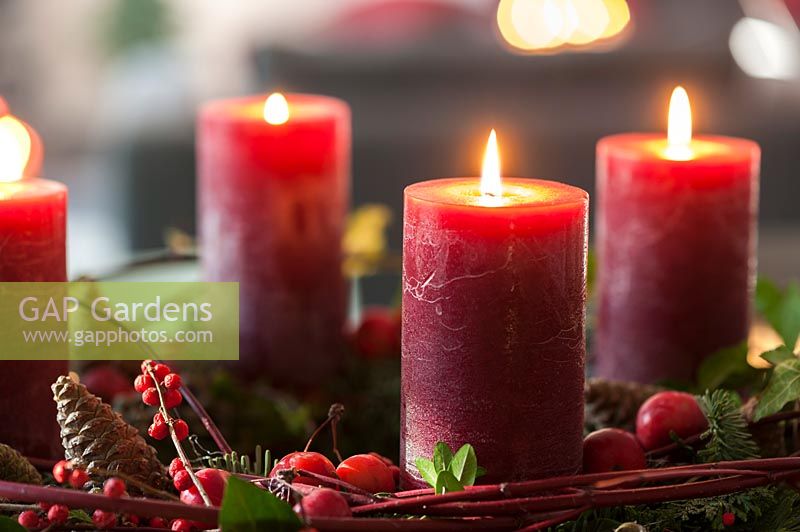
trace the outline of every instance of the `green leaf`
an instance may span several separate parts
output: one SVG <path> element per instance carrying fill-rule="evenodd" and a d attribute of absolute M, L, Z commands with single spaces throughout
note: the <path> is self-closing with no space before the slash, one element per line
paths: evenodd
<path fill-rule="evenodd" d="M 786 346 L 793 350 L 800 334 L 800 286 L 796 283 L 791 283 L 782 294 L 772 282 L 761 280 L 757 288 L 757 303 L 759 310 L 780 335 Z"/>
<path fill-rule="evenodd" d="M 748 347 L 746 341 L 736 345 L 721 349 L 706 358 L 700 366 L 697 373 L 697 389 L 702 390 L 713 390 L 721 388 L 739 388 L 758 379 L 764 372 L 753 367 L 747 362 Z"/>
<path fill-rule="evenodd" d="M 476 478 L 479 478 L 486 475 L 487 472 L 486 469 L 480 466 L 479 465 L 476 469 Z"/>
<path fill-rule="evenodd" d="M 448 492 L 463 491 L 464 487 L 453 474 L 450 470 L 445 470 L 439 472 L 436 478 L 435 487 L 435 494 L 443 494 Z"/>
<path fill-rule="evenodd" d="M 93 520 L 89 514 L 83 510 L 79 509 L 77 510 L 70 510 L 69 514 L 69 518 L 73 520 L 77 520 L 89 524 L 93 524 Z"/>
<path fill-rule="evenodd" d="M 760 355 L 763 359 L 770 363 L 774 366 L 777 366 L 786 361 L 797 357 L 785 346 L 781 346 L 773 350 L 765 352 Z"/>
<path fill-rule="evenodd" d="M 232 475 L 228 480 L 219 514 L 219 524 L 221 529 L 228 531 L 252 531 L 267 530 L 279 532 L 295 532 L 301 529 L 303 525 L 298 517 L 289 505 L 270 493 Z"/>
<path fill-rule="evenodd" d="M 477 458 L 473 447 L 469 444 L 464 444 L 455 454 L 448 468 L 463 486 L 470 486 L 474 484 L 477 472 Z"/>
<path fill-rule="evenodd" d="M 764 417 L 779 412 L 787 403 L 800 399 L 800 359 L 793 357 L 776 365 L 759 401 L 753 416 L 756 421 Z"/>
<path fill-rule="evenodd" d="M 0 532 L 26 532 L 26 529 L 19 524 L 16 520 L 6 516 L 0 516 Z"/>
<path fill-rule="evenodd" d="M 415 459 L 416 466 L 419 472 L 422 477 L 431 487 L 435 487 L 437 474 L 434 464 L 431 460 L 420 457 Z"/>
<path fill-rule="evenodd" d="M 444 442 L 440 441 L 436 443 L 434 450 L 433 461 L 437 474 L 442 471 L 447 470 L 453 458 L 453 453 L 449 445 Z"/>

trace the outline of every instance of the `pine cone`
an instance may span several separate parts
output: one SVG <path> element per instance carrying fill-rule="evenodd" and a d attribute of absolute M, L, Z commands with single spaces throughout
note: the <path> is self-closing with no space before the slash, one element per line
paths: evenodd
<path fill-rule="evenodd" d="M 84 385 L 76 382 L 66 376 L 61 376 L 52 387 L 54 399 L 57 403 L 57 419 L 61 429 L 62 443 L 65 450 L 65 457 L 75 465 L 86 469 L 89 474 L 97 474 L 101 471 L 119 472 L 160 489 L 166 486 L 169 482 L 163 465 L 158 461 L 155 449 L 147 444 L 136 429 L 127 423 L 107 404 L 89 392 Z"/>
<path fill-rule="evenodd" d="M 0 480 L 30 484 L 42 485 L 42 477 L 33 465 L 20 453 L 13 448 L 5 444 L 0 443 Z"/>
<path fill-rule="evenodd" d="M 592 378 L 587 380 L 584 391 L 585 399 L 585 429 L 589 432 L 607 427 L 615 427 L 630 430 L 634 430 L 636 417 L 639 408 L 644 401 L 656 393 L 663 390 L 661 387 L 630 382 L 616 381 L 611 381 L 599 378 Z"/>

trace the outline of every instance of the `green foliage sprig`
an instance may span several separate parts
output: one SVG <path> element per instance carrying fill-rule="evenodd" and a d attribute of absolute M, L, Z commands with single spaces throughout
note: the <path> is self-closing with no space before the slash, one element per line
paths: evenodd
<path fill-rule="evenodd" d="M 467 486 L 474 485 L 475 479 L 485 474 L 485 470 L 478 466 L 474 448 L 469 444 L 464 444 L 455 454 L 447 443 L 441 441 L 436 443 L 432 460 L 421 457 L 416 458 L 415 462 L 420 473 L 424 480 L 435 489 L 436 494 L 457 491 L 461 491 Z"/>
<path fill-rule="evenodd" d="M 715 390 L 698 397 L 698 403 L 706 416 L 709 424 L 708 429 L 702 434 L 701 438 L 706 444 L 698 453 L 700 460 L 706 463 L 721 461 L 750 459 L 759 457 L 759 446 L 754 442 L 748 429 L 747 422 L 741 411 L 741 400 L 736 392 L 725 390 Z"/>

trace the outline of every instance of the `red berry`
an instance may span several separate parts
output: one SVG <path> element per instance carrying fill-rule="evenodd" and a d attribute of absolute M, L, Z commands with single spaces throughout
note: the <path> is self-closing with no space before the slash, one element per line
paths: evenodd
<path fill-rule="evenodd" d="M 624 430 L 613 428 L 606 428 L 591 433 L 583 441 L 583 473 L 593 473 L 642 469 L 646 467 L 646 458 L 645 453 L 635 435 Z"/>
<path fill-rule="evenodd" d="M 182 379 L 179 374 L 171 373 L 164 377 L 164 386 L 168 389 L 172 390 L 176 390 L 182 386 Z"/>
<path fill-rule="evenodd" d="M 155 387 L 150 387 L 145 390 L 142 394 L 142 400 L 146 405 L 153 406 L 160 406 L 160 401 L 158 393 Z"/>
<path fill-rule="evenodd" d="M 155 387 L 154 381 L 150 375 L 143 374 L 136 377 L 134 381 L 134 388 L 136 392 L 140 393 L 144 393 L 147 389 Z"/>
<path fill-rule="evenodd" d="M 54 478 L 58 483 L 62 484 L 68 481 L 69 474 L 71 471 L 71 464 L 66 460 L 61 460 L 54 465 L 52 473 Z"/>
<path fill-rule="evenodd" d="M 168 528 L 168 521 L 163 518 L 159 517 L 154 517 L 149 519 L 148 526 L 152 528 Z"/>
<path fill-rule="evenodd" d="M 151 369 L 156 378 L 159 382 L 163 380 L 167 375 L 171 373 L 171 369 L 165 364 L 158 363 Z"/>
<path fill-rule="evenodd" d="M 38 528 L 40 520 L 38 514 L 34 511 L 30 510 L 26 510 L 18 515 L 18 523 L 22 526 L 29 529 Z"/>
<path fill-rule="evenodd" d="M 189 472 L 184 469 L 176 472 L 173 479 L 173 483 L 175 488 L 179 491 L 183 491 L 188 489 L 192 487 L 193 483 L 190 476 Z"/>
<path fill-rule="evenodd" d="M 134 526 L 138 526 L 140 523 L 140 517 L 136 515 L 132 514 L 126 514 L 123 518 L 124 520 Z"/>
<path fill-rule="evenodd" d="M 85 385 L 89 391 L 98 396 L 106 402 L 111 403 L 116 396 L 130 392 L 131 388 L 129 378 L 126 376 L 117 368 L 108 364 L 101 364 L 88 369 L 81 377 L 81 383 Z"/>
<path fill-rule="evenodd" d="M 195 474 L 212 502 L 216 506 L 220 506 L 222 499 L 224 490 L 229 476 L 228 472 L 217 469 L 208 468 L 197 471 Z M 181 492 L 180 497 L 181 501 L 187 504 L 197 505 L 201 506 L 205 504 L 195 486 L 191 487 Z"/>
<path fill-rule="evenodd" d="M 142 374 L 146 374 L 148 373 L 148 369 L 153 367 L 156 363 L 154 360 L 150 359 L 145 359 L 141 364 L 140 369 L 141 367 Z"/>
<path fill-rule="evenodd" d="M 361 323 L 356 331 L 354 340 L 356 351 L 361 355 L 367 358 L 386 358 L 398 355 L 400 351 L 400 334 L 401 330 L 397 312 L 392 309 L 379 307 L 366 310 Z"/>
<path fill-rule="evenodd" d="M 98 509 L 93 512 L 92 519 L 93 523 L 97 528 L 102 529 L 106 529 L 111 527 L 116 524 L 117 518 L 115 513 Z"/>
<path fill-rule="evenodd" d="M 394 465 L 394 462 L 390 459 L 376 452 L 369 452 L 368 454 L 375 457 L 379 459 L 385 464 L 388 466 L 390 466 Z"/>
<path fill-rule="evenodd" d="M 300 469 L 328 477 L 337 478 L 336 470 L 332 463 L 326 457 L 319 453 L 313 452 L 293 452 L 283 457 L 273 468 L 269 476 L 272 477 L 276 475 L 278 471 L 290 469 Z M 311 477 L 296 476 L 293 482 L 302 484 L 317 485 L 320 483 Z"/>
<path fill-rule="evenodd" d="M 389 468 L 381 459 L 369 454 L 359 454 L 350 457 L 341 462 L 335 470 L 340 479 L 362 489 L 371 493 L 388 492 L 393 492 L 395 484 L 392 472 Z"/>
<path fill-rule="evenodd" d="M 103 492 L 107 497 L 116 498 L 122 497 L 125 493 L 126 489 L 126 483 L 121 479 L 116 477 L 112 477 L 104 481 Z"/>
<path fill-rule="evenodd" d="M 171 462 L 168 469 L 169 475 L 173 478 L 177 472 L 186 469 L 181 459 L 176 457 Z"/>
<path fill-rule="evenodd" d="M 73 488 L 80 489 L 89 481 L 89 475 L 84 470 L 80 469 L 74 469 L 70 474 L 69 479 L 69 483 Z"/>
<path fill-rule="evenodd" d="M 727 527 L 733 526 L 735 523 L 735 514 L 731 512 L 725 512 L 722 516 L 722 521 L 724 526 Z"/>
<path fill-rule="evenodd" d="M 173 422 L 173 426 L 176 436 L 179 441 L 182 441 L 188 437 L 189 433 L 189 429 L 187 424 L 183 419 L 179 419 Z"/>
<path fill-rule="evenodd" d="M 190 532 L 196 529 L 195 523 L 186 519 L 174 519 L 171 524 L 171 530 L 181 532 Z"/>
<path fill-rule="evenodd" d="M 44 502 L 39 502 L 38 505 L 41 510 L 45 512 L 49 510 L 49 509 L 52 505 L 50 503 Z"/>
<path fill-rule="evenodd" d="M 325 488 L 319 488 L 304 496 L 300 502 L 296 504 L 294 508 L 295 512 L 301 515 L 309 517 L 325 518 L 348 517 L 352 516 L 352 512 L 347 502 L 341 494 L 331 489 Z"/>
<path fill-rule="evenodd" d="M 47 513 L 47 517 L 51 524 L 61 524 L 67 521 L 69 517 L 69 508 L 64 505 L 60 505 L 56 504 L 56 505 L 51 506 Z"/>
<path fill-rule="evenodd" d="M 148 434 L 153 438 L 157 440 L 162 440 L 169 436 L 169 430 L 167 424 L 163 422 L 159 424 L 153 423 L 148 429 Z"/>
<path fill-rule="evenodd" d="M 182 396 L 180 392 L 176 390 L 166 390 L 164 394 L 164 406 L 168 409 L 174 408 L 181 404 L 182 400 Z"/>
<path fill-rule="evenodd" d="M 694 396 L 686 392 L 666 391 L 655 394 L 642 404 L 638 412 L 636 423 L 636 434 L 643 447 L 647 450 L 652 450 L 672 443 L 671 432 L 675 433 L 679 438 L 685 438 L 703 432 L 707 427 L 707 421 Z"/>

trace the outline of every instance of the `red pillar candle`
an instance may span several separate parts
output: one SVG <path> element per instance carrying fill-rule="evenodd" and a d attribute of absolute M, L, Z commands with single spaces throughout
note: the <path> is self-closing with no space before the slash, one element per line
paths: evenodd
<path fill-rule="evenodd" d="M 484 481 L 508 481 L 579 472 L 582 452 L 584 363 L 584 318 L 588 196 L 586 191 L 557 182 L 512 178 L 500 181 L 492 134 L 481 184 L 477 178 L 457 178 L 428 181 L 410 185 L 405 191 L 402 316 L 401 461 L 405 486 L 422 485 L 414 462 L 417 457 L 431 457 L 436 441 L 443 440 L 455 449 L 468 442 L 475 447 L 479 463 L 488 470 Z"/>
<path fill-rule="evenodd" d="M 686 92 L 679 88 L 673 93 L 668 137 L 651 134 L 624 134 L 603 138 L 597 146 L 599 314 L 594 346 L 598 375 L 609 378 L 646 382 L 670 379 L 686 381 L 692 379 L 699 364 L 706 355 L 746 339 L 749 327 L 756 260 L 755 253 L 760 149 L 750 140 L 710 136 L 691 137 L 691 113 Z"/>
<path fill-rule="evenodd" d="M 321 96 L 293 94 L 285 97 L 275 94 L 266 99 L 262 96 L 213 102 L 203 107 L 198 123 L 199 218 L 204 278 L 210 281 L 238 281 L 240 285 L 240 371 L 289 384 L 310 384 L 323 378 L 338 362 L 346 305 L 346 288 L 341 269 L 341 239 L 348 201 L 350 172 L 350 117 L 348 105 L 339 100 Z"/>
<path fill-rule="evenodd" d="M 20 179 L 30 156 L 31 142 L 23 124 L 9 114 L 0 119 L 0 282 L 66 282 L 66 228 L 67 188 L 60 183 L 32 178 Z M 50 385 L 60 376 L 68 372 L 68 361 L 18 361 L 2 360 L 0 364 L 0 442 L 8 444 L 26 455 L 47 458 L 63 456 Z"/>

